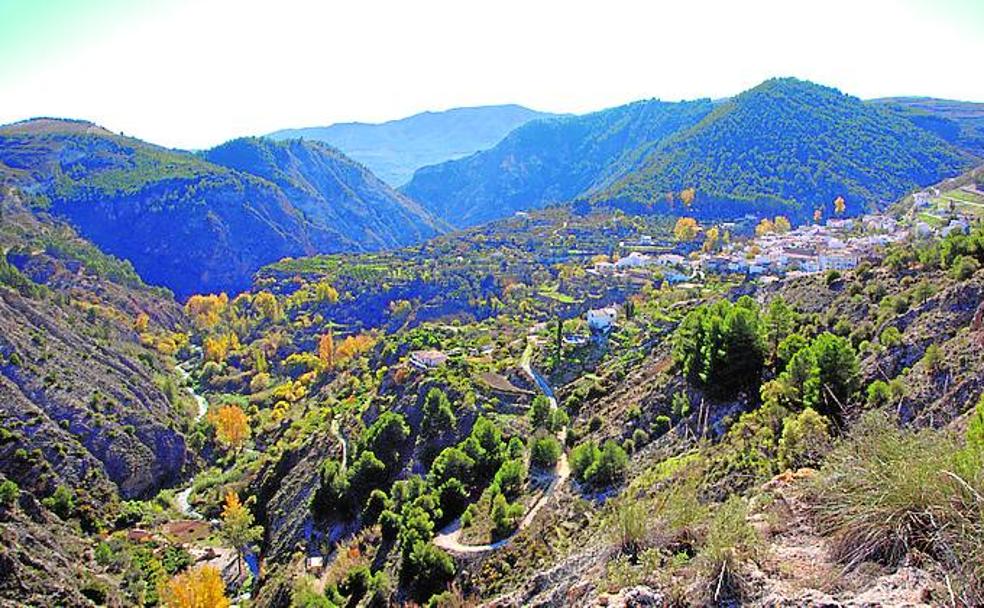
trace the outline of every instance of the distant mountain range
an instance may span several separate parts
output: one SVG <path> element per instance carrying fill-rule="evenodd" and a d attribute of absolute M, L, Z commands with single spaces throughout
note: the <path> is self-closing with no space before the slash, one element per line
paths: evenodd
<path fill-rule="evenodd" d="M 972 152 L 979 157 L 984 158 L 984 103 L 947 100 L 924 97 L 896 97 L 875 99 L 868 102 L 874 105 L 880 105 L 899 113 L 920 127 L 932 131 L 944 139 Z"/>
<path fill-rule="evenodd" d="M 635 210 L 679 212 L 680 206 L 669 196 L 688 188 L 696 188 L 695 205 L 686 212 L 706 217 L 749 212 L 782 212 L 803 218 L 842 195 L 853 212 L 897 198 L 914 187 L 935 182 L 973 164 L 976 150 L 971 137 L 945 136 L 921 123 L 914 109 L 877 102 L 866 102 L 820 85 L 788 78 L 773 79 L 725 101 L 641 102 L 586 115 L 534 122 L 519 128 L 490 150 L 419 170 L 403 191 L 437 216 L 457 226 L 465 226 L 572 199 L 596 205 L 614 205 Z M 938 106 L 919 110 L 930 114 L 941 112 Z"/>
<path fill-rule="evenodd" d="M 236 140 L 200 155 L 158 147 L 135 139 L 119 136 L 88 122 L 41 119 L 0 127 L 0 177 L 33 196 L 36 206 L 68 219 L 85 236 L 107 252 L 129 260 L 147 282 L 168 287 L 181 297 L 197 292 L 245 290 L 257 268 L 284 257 L 336 251 L 362 251 L 408 244 L 438 234 L 443 224 L 336 150 L 318 142 L 274 142 L 254 139 Z"/>
<path fill-rule="evenodd" d="M 532 120 L 554 116 L 517 105 L 491 105 L 417 114 L 409 117 L 377 124 L 357 123 L 341 123 L 328 126 L 279 130 L 267 136 L 276 140 L 300 138 L 324 142 L 336 147 L 352 158 L 364 164 L 384 181 L 395 187 L 405 184 L 420 167 L 464 157 L 493 146 L 514 129 Z"/>

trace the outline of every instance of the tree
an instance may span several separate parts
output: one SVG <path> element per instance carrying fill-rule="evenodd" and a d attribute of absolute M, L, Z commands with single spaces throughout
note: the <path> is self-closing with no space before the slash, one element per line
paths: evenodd
<path fill-rule="evenodd" d="M 843 215 L 846 209 L 846 204 L 844 199 L 842 196 L 838 196 L 834 201 L 834 208 L 835 214 L 839 215 Z"/>
<path fill-rule="evenodd" d="M 275 296 L 270 291 L 262 291 L 253 298 L 253 307 L 258 311 L 262 318 L 273 321 L 277 321 L 281 318 L 282 314 L 280 306 Z"/>
<path fill-rule="evenodd" d="M 691 187 L 683 190 L 679 194 L 679 198 L 686 208 L 689 208 L 692 204 L 694 200 L 695 196 L 695 188 Z"/>
<path fill-rule="evenodd" d="M 771 220 L 767 218 L 763 218 L 755 228 L 755 232 L 756 236 L 762 236 L 766 235 L 775 231 L 775 226 Z"/>
<path fill-rule="evenodd" d="M 516 497 L 519 493 L 522 487 L 524 479 L 526 475 L 526 471 L 522 461 L 518 459 L 504 461 L 496 473 L 494 478 L 494 482 L 501 492 L 508 497 Z"/>
<path fill-rule="evenodd" d="M 791 224 L 789 220 L 784 216 L 779 215 L 774 218 L 774 226 L 775 232 L 779 234 L 783 234 L 791 230 Z"/>
<path fill-rule="evenodd" d="M 329 327 L 328 332 L 322 335 L 319 341 L 319 358 L 325 369 L 333 369 L 335 361 L 335 349 L 332 329 Z"/>
<path fill-rule="evenodd" d="M 413 598 L 422 603 L 438 592 L 443 591 L 448 582 L 453 579 L 455 572 L 454 563 L 450 556 L 426 540 L 416 540 L 404 557 L 400 574 L 403 581 L 408 587 Z"/>
<path fill-rule="evenodd" d="M 796 469 L 804 467 L 810 467 L 818 465 L 830 447 L 830 438 L 827 420 L 811 408 L 806 408 L 797 415 L 784 418 L 782 433 L 778 443 L 778 450 L 777 455 L 781 469 Z"/>
<path fill-rule="evenodd" d="M 397 463 L 400 450 L 404 443 L 410 435 L 410 428 L 403 416 L 395 412 L 387 411 L 380 415 L 366 431 L 363 436 L 362 449 L 372 451 L 386 466 L 391 472 Z"/>
<path fill-rule="evenodd" d="M 237 569 L 240 576 L 242 575 L 242 562 L 244 554 L 244 548 L 262 538 L 263 527 L 255 525 L 253 513 L 241 502 L 237 493 L 229 492 L 226 496 L 225 504 L 221 516 L 222 522 L 219 535 L 237 552 Z"/>
<path fill-rule="evenodd" d="M 220 407 L 209 414 L 209 419 L 215 428 L 217 437 L 221 443 L 231 450 L 238 451 L 251 434 L 248 417 L 244 411 L 237 404 L 227 404 Z"/>
<path fill-rule="evenodd" d="M 694 218 L 686 217 L 680 217 L 676 222 L 673 233 L 676 240 L 680 242 L 689 242 L 695 238 L 699 231 L 699 225 Z"/>
<path fill-rule="evenodd" d="M 218 568 L 209 565 L 205 565 L 178 574 L 165 583 L 161 584 L 158 592 L 162 606 L 166 608 L 226 608 L 230 607 L 230 601 L 225 594 L 225 586 Z"/>
<path fill-rule="evenodd" d="M 709 253 L 717 249 L 719 242 L 719 229 L 716 227 L 711 227 L 705 231 L 705 238 L 702 249 L 705 253 Z"/>
<path fill-rule="evenodd" d="M 13 480 L 6 479 L 0 483 L 0 508 L 7 508 L 15 504 L 19 497 L 20 493 L 19 487 Z"/>
<path fill-rule="evenodd" d="M 541 469 L 551 469 L 555 467 L 562 452 L 562 448 L 559 441 L 554 436 L 544 436 L 534 440 L 530 450 L 530 460 L 533 465 Z"/>
<path fill-rule="evenodd" d="M 457 422 L 450 403 L 445 392 L 439 388 L 435 387 L 429 390 L 425 398 L 423 406 L 423 413 L 422 430 L 425 435 L 433 437 L 439 435 L 446 430 L 451 430 Z"/>
<path fill-rule="evenodd" d="M 534 429 L 546 426 L 549 420 L 551 410 L 550 401 L 545 395 L 539 394 L 533 400 L 529 412 L 530 420 Z"/>
<path fill-rule="evenodd" d="M 766 342 L 768 346 L 769 359 L 775 365 L 778 359 L 779 345 L 792 331 L 795 323 L 795 313 L 781 296 L 777 296 L 770 303 L 767 309 L 764 321 Z"/>
<path fill-rule="evenodd" d="M 432 485 L 436 487 L 451 479 L 458 479 L 467 484 L 471 484 L 474 474 L 475 460 L 458 447 L 453 446 L 442 450 L 432 464 L 428 474 L 428 478 Z"/>
<path fill-rule="evenodd" d="M 817 208 L 814 212 L 813 217 L 814 222 L 818 224 L 821 222 L 823 213 L 821 208 Z"/>

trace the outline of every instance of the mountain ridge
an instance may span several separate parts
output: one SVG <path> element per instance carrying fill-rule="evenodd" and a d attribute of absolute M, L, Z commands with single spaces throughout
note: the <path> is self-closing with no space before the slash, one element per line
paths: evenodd
<path fill-rule="evenodd" d="M 417 168 L 456 158 L 460 158 L 493 146 L 515 128 L 533 120 L 552 117 L 556 115 L 530 109 L 517 104 L 493 105 L 453 108 L 442 111 L 425 111 L 403 118 L 376 123 L 362 122 L 343 122 L 324 126 L 304 127 L 278 130 L 266 136 L 276 140 L 301 138 L 320 141 L 331 145 L 366 166 L 385 182 L 395 187 L 405 184 Z"/>

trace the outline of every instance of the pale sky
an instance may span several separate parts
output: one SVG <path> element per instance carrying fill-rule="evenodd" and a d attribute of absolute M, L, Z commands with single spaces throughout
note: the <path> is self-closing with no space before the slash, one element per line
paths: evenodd
<path fill-rule="evenodd" d="M 624 1 L 445 0 L 0 0 L 0 124 L 40 115 L 89 119 L 113 130 L 172 147 L 205 148 L 240 135 L 261 134 L 285 127 L 313 126 L 353 120 L 375 122 L 429 110 L 498 103 L 519 103 L 539 110 L 579 113 L 652 97 L 670 100 L 730 96 L 773 76 L 796 76 L 829 85 L 863 98 L 914 94 L 984 102 L 984 0 L 725 0 Z"/>

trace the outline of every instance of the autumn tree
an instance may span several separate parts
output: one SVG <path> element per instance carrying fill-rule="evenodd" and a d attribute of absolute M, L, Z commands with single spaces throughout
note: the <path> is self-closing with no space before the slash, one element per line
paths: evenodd
<path fill-rule="evenodd" d="M 222 444 L 233 450 L 239 450 L 250 435 L 249 421 L 245 412 L 236 404 L 227 404 L 220 407 L 209 414 L 209 419 L 215 428 L 217 437 Z"/>
<path fill-rule="evenodd" d="M 319 341 L 319 358 L 325 369 L 333 369 L 335 362 L 335 348 L 332 328 L 329 327 L 329 331 L 322 336 Z"/>
<path fill-rule="evenodd" d="M 338 291 L 329 283 L 322 281 L 315 285 L 315 293 L 317 301 L 332 304 L 337 303 L 339 299 Z"/>
<path fill-rule="evenodd" d="M 255 296 L 252 303 L 253 307 L 258 311 L 262 318 L 268 319 L 272 321 L 276 321 L 280 319 L 282 314 L 280 306 L 275 296 L 268 291 L 262 291 Z"/>
<path fill-rule="evenodd" d="M 236 334 L 232 333 L 228 333 L 215 336 L 206 337 L 203 344 L 203 354 L 205 361 L 211 361 L 219 363 L 224 362 L 230 351 L 235 351 L 240 347 L 240 343 Z"/>
<path fill-rule="evenodd" d="M 789 220 L 784 216 L 779 215 L 774 218 L 774 229 L 777 234 L 782 234 L 791 231 L 791 224 Z"/>
<path fill-rule="evenodd" d="M 775 231 L 775 226 L 773 222 L 767 218 L 763 218 L 755 228 L 755 232 L 756 236 L 762 236 L 766 235 Z"/>
<path fill-rule="evenodd" d="M 711 227 L 705 231 L 705 240 L 702 248 L 704 252 L 709 252 L 713 251 L 717 248 L 719 241 L 719 229 L 716 227 Z"/>
<path fill-rule="evenodd" d="M 176 575 L 165 583 L 162 582 L 158 590 L 161 605 L 167 608 L 228 608 L 231 604 L 225 593 L 225 586 L 218 568 L 206 564 L 197 568 L 187 570 Z"/>
<path fill-rule="evenodd" d="M 694 200 L 695 196 L 695 190 L 693 187 L 682 190 L 679 195 L 679 198 L 686 208 L 689 208 L 692 204 Z"/>
<path fill-rule="evenodd" d="M 370 350 L 376 344 L 376 337 L 371 333 L 362 333 L 346 337 L 336 348 L 335 353 L 335 361 L 336 365 L 341 365 L 353 358 Z"/>
<path fill-rule="evenodd" d="M 138 333 L 143 333 L 147 332 L 149 325 L 149 317 L 146 313 L 142 312 L 137 315 L 134 321 L 134 330 Z"/>
<path fill-rule="evenodd" d="M 814 212 L 813 217 L 815 223 L 820 223 L 822 219 L 823 213 L 821 208 L 817 208 Z"/>
<path fill-rule="evenodd" d="M 237 567 L 240 577 L 242 573 L 242 564 L 244 552 L 244 548 L 262 538 L 263 527 L 255 525 L 254 516 L 247 506 L 241 502 L 238 495 L 233 492 L 228 492 L 226 498 L 221 517 L 221 522 L 220 534 L 229 546 L 235 549 L 237 553 Z"/>
<path fill-rule="evenodd" d="M 228 296 L 224 293 L 219 294 L 199 295 L 192 295 L 185 305 L 184 309 L 186 313 L 191 319 L 196 328 L 200 330 L 207 330 L 217 325 L 228 304 Z"/>
<path fill-rule="evenodd" d="M 842 196 L 838 196 L 834 201 L 834 210 L 837 215 L 843 215 L 846 209 L 846 205 L 845 200 Z"/>
<path fill-rule="evenodd" d="M 680 217 L 676 222 L 673 233 L 676 240 L 680 242 L 688 242 L 694 239 L 699 231 L 699 225 L 695 219 L 690 217 Z"/>

